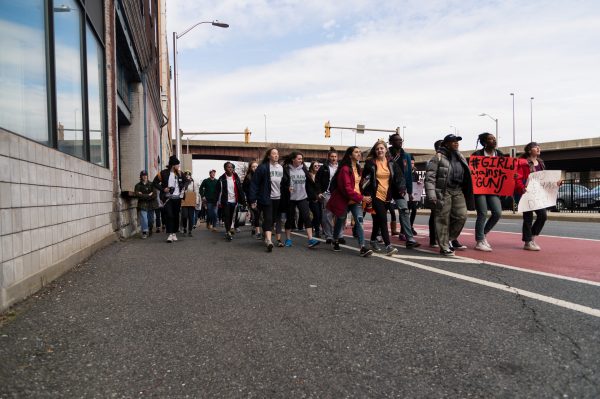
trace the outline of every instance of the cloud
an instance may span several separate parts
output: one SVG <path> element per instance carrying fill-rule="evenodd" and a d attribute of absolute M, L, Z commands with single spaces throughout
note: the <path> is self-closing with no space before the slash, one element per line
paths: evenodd
<path fill-rule="evenodd" d="M 391 128 L 406 126 L 407 146 L 430 148 L 433 141 L 456 126 L 466 139 L 465 146 L 472 147 L 479 132 L 494 129 L 494 122 L 478 114 L 485 112 L 499 119 L 500 145 L 512 144 L 512 99 L 508 93 L 515 92 L 516 141 L 523 144 L 529 140 L 530 120 L 530 97 L 535 97 L 533 104 L 534 139 L 542 141 L 598 136 L 600 128 L 596 115 L 600 102 L 600 76 L 596 71 L 600 56 L 596 50 L 600 37 L 600 7 L 592 1 L 566 5 L 532 2 L 528 4 L 463 2 L 383 2 L 377 7 L 368 7 L 367 2 L 355 1 L 339 6 L 328 4 L 317 14 L 318 2 L 224 2 L 209 2 L 208 10 L 227 10 L 235 19 L 243 9 L 248 13 L 246 22 L 241 22 L 239 35 L 286 35 L 307 25 L 315 25 L 306 37 L 336 22 L 347 27 L 345 37 L 335 42 L 312 43 L 282 52 L 277 59 L 250 66 L 242 64 L 225 72 L 184 69 L 180 71 L 185 84 L 180 86 L 180 116 L 182 130 L 224 131 L 248 126 L 256 133 L 253 138 L 263 135 L 265 112 L 270 140 L 325 144 L 322 125 L 328 119 L 335 125 L 353 126 L 361 122 L 372 128 Z M 367 134 L 358 138 L 359 144 L 367 145 L 380 135 Z M 239 46 L 254 42 L 249 38 L 227 38 Z M 245 30 L 250 19 L 259 28 L 257 34 Z M 347 144 L 353 144 L 353 136 L 348 134 Z"/>

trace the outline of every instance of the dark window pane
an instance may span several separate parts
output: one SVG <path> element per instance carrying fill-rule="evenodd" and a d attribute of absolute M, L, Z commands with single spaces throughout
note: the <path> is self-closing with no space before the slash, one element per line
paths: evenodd
<path fill-rule="evenodd" d="M 84 159 L 83 123 L 82 114 L 83 107 L 82 102 L 81 40 L 80 33 L 81 20 L 82 20 L 80 8 L 74 0 L 54 0 L 54 29 L 56 76 L 56 100 L 58 140 L 58 149 L 62 151 Z"/>
<path fill-rule="evenodd" d="M 105 116 L 104 112 L 105 108 L 104 91 L 104 55 L 103 50 L 89 26 L 86 28 L 87 69 L 88 99 L 89 140 L 90 146 L 90 162 L 104 166 L 106 165 L 105 156 Z"/>
<path fill-rule="evenodd" d="M 0 87 L 2 91 L 0 98 L 0 127 L 9 130 L 45 144 L 49 144 L 46 67 L 45 36 L 45 25 L 43 1 L 35 0 L 22 0 L 18 1 L 0 1 Z"/>

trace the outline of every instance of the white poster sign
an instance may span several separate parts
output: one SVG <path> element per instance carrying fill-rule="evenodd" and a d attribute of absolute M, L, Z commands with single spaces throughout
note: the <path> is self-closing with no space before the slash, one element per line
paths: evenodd
<path fill-rule="evenodd" d="M 525 192 L 519 201 L 518 208 L 518 212 L 524 212 L 547 208 L 557 205 L 556 204 L 559 188 L 558 183 L 561 179 L 561 171 L 555 170 L 547 170 L 531 173 L 529 176 Z"/>
<path fill-rule="evenodd" d="M 413 200 L 417 202 L 421 201 L 423 190 L 424 185 L 423 182 L 419 181 L 420 182 L 413 182 Z"/>

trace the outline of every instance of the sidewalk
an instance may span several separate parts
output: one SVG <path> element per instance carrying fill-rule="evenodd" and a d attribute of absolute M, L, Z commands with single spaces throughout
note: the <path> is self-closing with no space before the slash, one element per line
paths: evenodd
<path fill-rule="evenodd" d="M 562 221 L 575 222 L 593 222 L 597 223 L 600 222 L 600 212 L 590 213 L 581 213 L 559 212 L 548 212 L 548 220 Z M 513 213 L 512 211 L 502 211 L 502 219 L 522 219 L 522 214 L 518 212 Z M 429 215 L 431 210 L 427 209 L 419 209 L 417 212 L 418 215 Z M 468 211 L 468 216 L 473 217 L 477 216 L 475 211 Z"/>

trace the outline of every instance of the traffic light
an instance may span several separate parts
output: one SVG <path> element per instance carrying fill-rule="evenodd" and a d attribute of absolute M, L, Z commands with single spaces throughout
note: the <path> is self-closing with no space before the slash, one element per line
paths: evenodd
<path fill-rule="evenodd" d="M 330 130 L 330 123 L 331 122 L 327 121 L 324 126 L 325 128 L 325 138 L 330 138 L 331 135 Z"/>
<path fill-rule="evenodd" d="M 245 141 L 245 143 L 249 143 L 250 141 L 250 137 L 251 133 L 247 127 L 244 131 Z"/>

